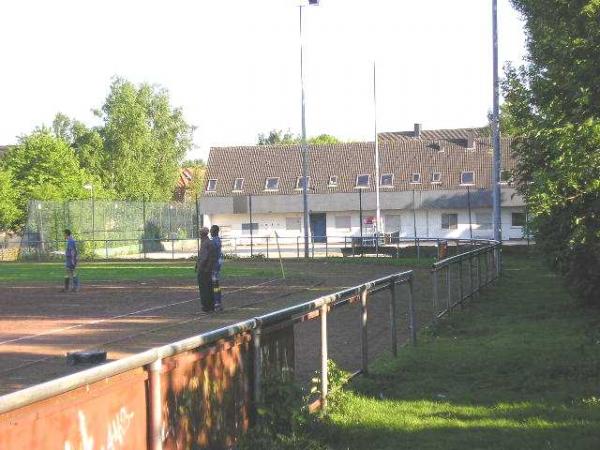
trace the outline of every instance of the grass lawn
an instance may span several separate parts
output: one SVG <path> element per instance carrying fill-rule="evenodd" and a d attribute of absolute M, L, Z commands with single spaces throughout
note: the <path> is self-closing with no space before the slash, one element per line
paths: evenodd
<path fill-rule="evenodd" d="M 79 265 L 80 277 L 86 281 L 132 281 L 166 279 L 188 279 L 192 282 L 195 276 L 193 262 L 185 261 L 166 262 L 162 261 L 118 262 L 84 262 Z M 20 284 L 31 283 L 55 283 L 64 276 L 64 263 L 3 263 L 0 266 L 0 283 Z M 234 261 L 227 261 L 223 270 L 223 276 L 250 277 L 275 277 L 282 276 L 279 267 L 275 262 L 269 265 Z"/>
<path fill-rule="evenodd" d="M 600 449 L 600 311 L 583 307 L 568 295 L 559 278 L 553 275 L 537 257 L 511 256 L 505 258 L 505 273 L 497 287 L 489 290 L 462 312 L 457 312 L 434 328 L 421 332 L 418 347 L 401 349 L 398 359 L 386 358 L 375 364 L 369 377 L 358 377 L 336 400 L 318 436 L 333 449 L 570 449 Z"/>

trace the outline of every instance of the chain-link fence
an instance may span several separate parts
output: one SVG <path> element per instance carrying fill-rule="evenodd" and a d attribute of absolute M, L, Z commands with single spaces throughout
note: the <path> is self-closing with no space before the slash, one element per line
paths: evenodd
<path fill-rule="evenodd" d="M 71 201 L 29 201 L 28 216 L 22 239 L 20 255 L 21 259 L 50 259 L 64 253 L 64 229 L 71 230 L 79 245 L 80 255 L 85 258 L 107 258 L 130 255 L 141 257 L 150 253 L 162 253 L 166 251 L 174 254 L 177 249 L 195 253 L 197 234 L 200 222 L 195 203 L 174 203 L 135 201 L 90 200 Z"/>

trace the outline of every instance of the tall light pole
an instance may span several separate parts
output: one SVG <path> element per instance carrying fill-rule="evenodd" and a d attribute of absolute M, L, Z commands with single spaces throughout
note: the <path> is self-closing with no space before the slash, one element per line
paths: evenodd
<path fill-rule="evenodd" d="M 493 156 L 492 179 L 493 220 L 493 234 L 495 240 L 500 241 L 502 237 L 501 224 L 501 195 L 499 182 L 500 178 L 501 163 L 500 152 L 499 101 L 500 101 L 499 84 L 498 43 L 497 0 L 492 0 L 493 49 L 493 117 L 492 121 L 493 135 Z"/>
<path fill-rule="evenodd" d="M 373 94 L 374 116 L 374 129 L 375 151 L 375 176 L 376 198 L 376 220 L 375 233 L 377 241 L 378 242 L 381 223 L 380 193 L 380 182 L 379 159 L 379 152 L 377 128 L 377 114 L 376 91 L 376 65 L 374 60 L 373 63 Z"/>
<path fill-rule="evenodd" d="M 302 180 L 303 204 L 304 241 L 304 257 L 309 259 L 309 228 L 308 205 L 307 191 L 308 169 L 308 151 L 306 130 L 305 109 L 305 100 L 303 64 L 303 48 L 302 25 L 302 12 L 305 5 L 299 5 L 299 25 L 300 47 L 300 67 L 301 89 L 301 121 L 302 137 L 301 141 L 302 157 L 302 170 L 303 176 Z M 308 6 L 313 5 L 317 6 L 319 4 L 319 0 L 308 0 Z"/>

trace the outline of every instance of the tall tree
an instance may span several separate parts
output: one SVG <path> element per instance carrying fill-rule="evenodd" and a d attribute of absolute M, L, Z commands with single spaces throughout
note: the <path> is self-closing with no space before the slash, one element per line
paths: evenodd
<path fill-rule="evenodd" d="M 81 168 L 76 155 L 69 143 L 55 135 L 49 129 L 40 129 L 27 136 L 21 137 L 18 144 L 12 148 L 1 161 L 0 169 L 9 173 L 5 178 L 14 188 L 17 196 L 13 198 L 18 209 L 17 217 L 13 219 L 13 224 L 20 225 L 25 218 L 28 203 L 30 199 L 46 200 L 63 199 L 77 199 L 88 198 L 90 194 L 83 186 L 87 183 L 93 183 L 95 187 L 95 195 L 103 198 L 106 194 L 98 177 L 93 175 Z"/>
<path fill-rule="evenodd" d="M 521 187 L 533 216 L 532 227 L 538 243 L 580 295 L 588 299 L 599 302 L 600 274 L 600 23 L 600 0 L 511 0 L 525 19 L 529 57 L 528 65 L 519 68 L 507 67 L 504 85 L 505 98 L 503 126 L 519 138 L 515 147 L 519 158 L 518 171 Z"/>
<path fill-rule="evenodd" d="M 17 204 L 17 192 L 14 185 L 14 179 L 11 172 L 8 170 L 0 168 L 0 229 L 9 229 L 21 218 L 22 213 Z"/>
<path fill-rule="evenodd" d="M 104 155 L 102 163 L 107 184 L 123 199 L 167 200 L 171 198 L 177 178 L 180 163 L 191 146 L 193 129 L 184 120 L 181 109 L 171 107 L 167 91 L 147 84 L 136 85 L 117 77 L 113 82 L 108 96 L 101 110 L 95 112 L 103 121 L 104 125 L 99 131 L 104 143 Z"/>

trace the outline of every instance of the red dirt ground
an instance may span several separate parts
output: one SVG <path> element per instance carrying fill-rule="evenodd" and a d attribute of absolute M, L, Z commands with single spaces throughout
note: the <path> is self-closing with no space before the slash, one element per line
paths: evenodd
<path fill-rule="evenodd" d="M 295 263 L 294 272 L 287 280 L 260 278 L 232 278 L 223 280 L 225 313 L 201 315 L 196 286 L 190 282 L 163 280 L 141 283 L 98 283 L 86 286 L 77 294 L 62 294 L 56 286 L 41 285 L 25 286 L 0 286 L 0 324 L 0 395 L 87 368 L 87 365 L 67 366 L 65 356 L 67 352 L 86 349 L 105 349 L 112 360 L 187 337 L 322 295 L 372 279 L 401 271 L 398 267 L 378 265 L 353 265 L 322 262 Z M 334 310 L 329 319 L 330 356 L 347 369 L 357 369 L 360 363 L 359 306 L 353 305 Z M 296 325 L 296 369 L 300 379 L 307 380 L 319 364 L 319 322 L 314 320 Z M 369 347 L 371 359 L 389 350 L 389 293 L 383 292 L 373 296 L 369 309 Z M 399 293 L 398 318 L 398 334 L 401 339 L 406 336 L 406 295 L 402 288 Z M 429 318 L 427 294 L 420 291 L 417 283 L 417 306 L 422 321 Z"/>

